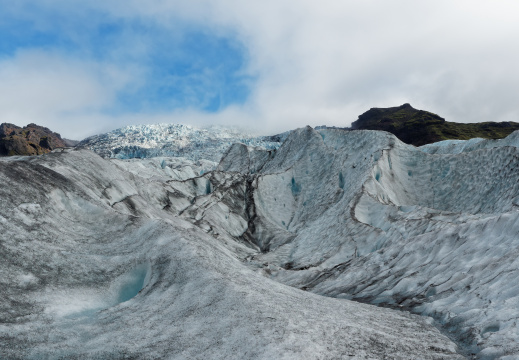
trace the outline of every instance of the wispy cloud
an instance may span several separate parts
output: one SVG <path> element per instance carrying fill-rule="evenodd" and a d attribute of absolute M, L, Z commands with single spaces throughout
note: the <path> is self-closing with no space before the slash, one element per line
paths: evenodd
<path fill-rule="evenodd" d="M 110 64 L 106 64 L 69 58 L 65 54 L 29 50 L 17 52 L 12 58 L 0 60 L 0 112 L 2 121 L 18 123 L 38 122 L 42 119 L 59 127 L 64 117 L 79 113 L 101 112 L 111 106 L 119 91 L 131 81 L 126 72 Z"/>

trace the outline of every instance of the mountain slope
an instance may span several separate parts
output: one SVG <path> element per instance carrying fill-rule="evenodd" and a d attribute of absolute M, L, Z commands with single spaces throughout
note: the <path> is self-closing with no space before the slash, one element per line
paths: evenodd
<path fill-rule="evenodd" d="M 419 146 L 444 140 L 451 139 L 457 139 L 466 140 L 474 138 L 499 139 L 507 136 L 516 130 L 519 130 L 519 123 L 511 122 L 507 122 L 459 123 L 449 122 L 437 115 L 423 110 L 414 109 L 409 103 L 398 107 L 384 108 L 373 108 L 359 116 L 358 120 L 352 123 L 352 129 L 379 130 L 387 131 L 395 135 L 402 141 L 408 144 Z"/>

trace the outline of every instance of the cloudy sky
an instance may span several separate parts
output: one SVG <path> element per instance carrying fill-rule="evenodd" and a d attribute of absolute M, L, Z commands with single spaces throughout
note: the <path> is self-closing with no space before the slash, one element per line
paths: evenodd
<path fill-rule="evenodd" d="M 273 133 L 307 125 L 349 126 L 360 114 L 372 107 L 396 106 L 408 102 L 417 108 L 435 112 L 450 121 L 465 122 L 498 121 L 519 121 L 519 1 L 441 0 L 313 0 L 183 0 L 98 0 L 83 1 L 61 0 L 0 0 L 0 122 L 9 122 L 22 126 L 32 122 L 46 126 L 69 138 L 77 139 L 130 124 L 155 123 L 219 124 L 234 125 L 265 133 Z"/>

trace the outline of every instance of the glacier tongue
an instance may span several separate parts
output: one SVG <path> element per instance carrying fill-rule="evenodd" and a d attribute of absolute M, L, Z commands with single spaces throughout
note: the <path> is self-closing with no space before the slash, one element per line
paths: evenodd
<path fill-rule="evenodd" d="M 519 356 L 519 286 L 516 281 L 519 274 L 519 150 L 514 144 L 514 137 L 473 150 L 430 153 L 401 142 L 389 133 L 371 131 L 315 130 L 309 127 L 293 131 L 278 150 L 238 143 L 222 150 L 225 154 L 219 163 L 197 152 L 184 158 L 161 156 L 148 159 L 104 159 L 87 150 L 62 150 L 38 157 L 0 159 L 0 212 L 1 236 L 0 358 L 112 358 L 247 358 L 460 359 L 471 354 L 482 359 L 509 359 Z M 134 128 L 135 137 L 152 147 L 164 141 L 152 128 Z M 385 308 L 405 309 L 422 316 Z"/>

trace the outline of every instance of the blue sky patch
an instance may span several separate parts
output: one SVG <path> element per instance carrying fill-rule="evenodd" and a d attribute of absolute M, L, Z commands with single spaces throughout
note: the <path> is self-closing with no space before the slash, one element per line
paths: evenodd
<path fill-rule="evenodd" d="M 106 109 L 107 113 L 158 112 L 191 108 L 208 112 L 216 112 L 234 104 L 243 104 L 249 96 L 254 78 L 244 72 L 248 59 L 247 48 L 234 37 L 217 35 L 210 30 L 179 23 L 167 28 L 139 19 L 115 19 L 94 11 L 78 14 L 51 13 L 48 9 L 36 5 L 29 10 L 8 11 L 0 16 L 0 58 L 10 58 L 21 50 L 38 50 L 62 53 L 68 56 L 117 66 L 122 69 L 137 69 L 136 80 L 118 94 L 116 103 Z"/>
<path fill-rule="evenodd" d="M 136 110 L 154 111 L 154 109 L 169 110 L 186 107 L 214 112 L 233 104 L 240 104 L 245 102 L 249 95 L 253 78 L 242 71 L 247 62 L 246 50 L 242 45 L 232 39 L 213 36 L 207 32 L 189 32 L 183 36 L 179 42 L 171 41 L 166 37 L 156 40 L 147 50 L 147 59 L 142 62 L 149 73 L 146 84 L 137 90 L 121 94 L 120 101 L 126 107 L 133 107 L 135 103 L 141 108 Z M 139 98 L 146 99 L 139 103 Z"/>

